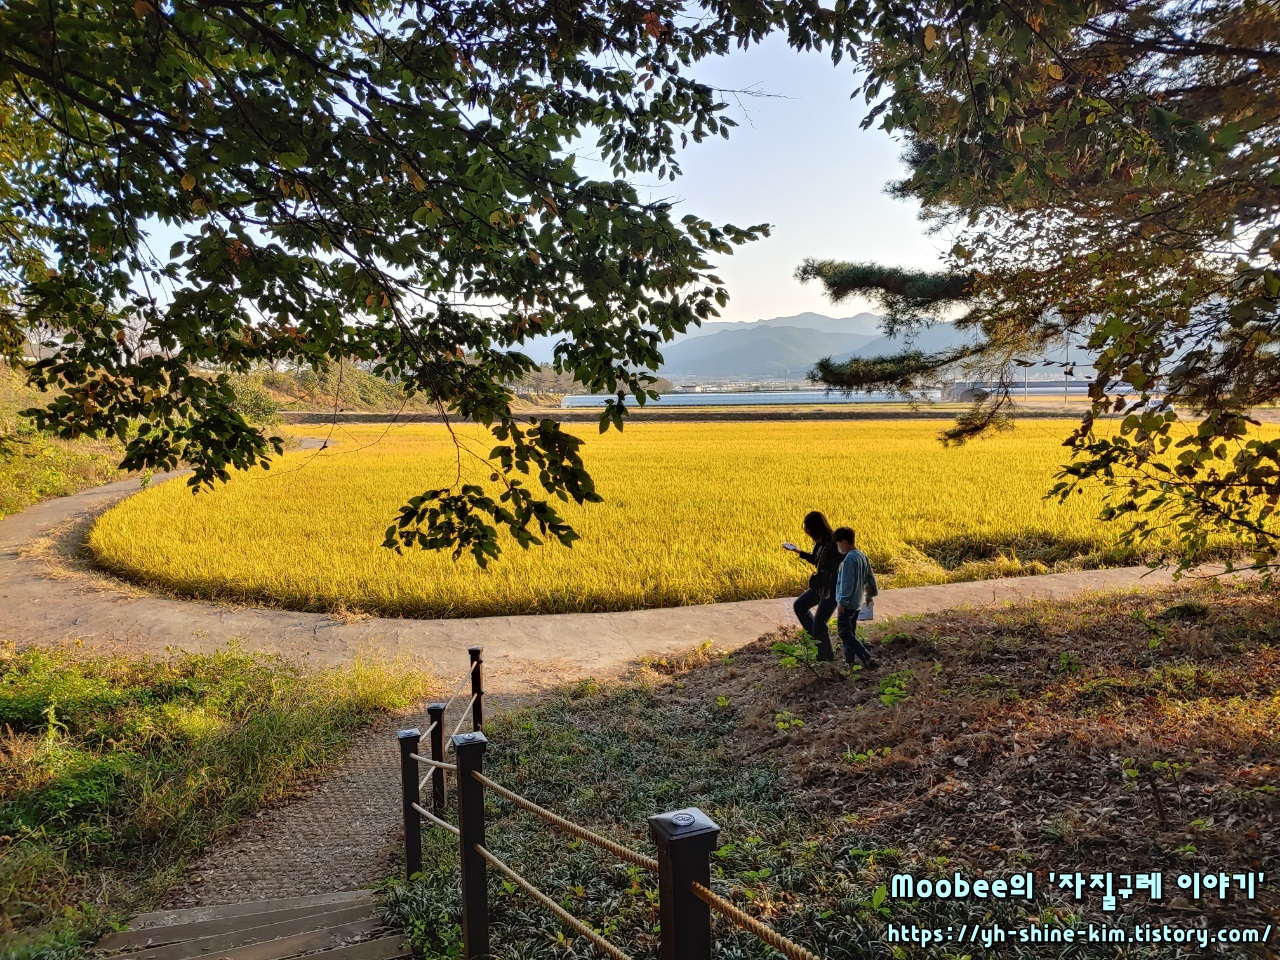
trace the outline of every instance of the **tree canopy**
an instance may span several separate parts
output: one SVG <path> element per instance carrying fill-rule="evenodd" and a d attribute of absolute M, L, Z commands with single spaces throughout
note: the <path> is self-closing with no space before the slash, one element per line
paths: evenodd
<path fill-rule="evenodd" d="M 482 562 L 498 553 L 497 529 L 506 528 L 521 545 L 576 537 L 552 502 L 598 500 L 575 439 L 550 420 L 523 421 L 512 413 L 508 386 L 536 367 L 518 348 L 534 333 L 561 334 L 554 365 L 590 390 L 613 393 L 600 425 L 621 427 L 627 398 L 649 399 L 661 342 L 716 313 L 728 297 L 708 260 L 767 232 L 767 227 L 716 227 L 692 214 L 675 221 L 670 202 L 642 200 L 631 179 L 677 177 L 679 148 L 732 127 L 714 90 L 688 77 L 689 65 L 784 22 L 802 46 L 832 27 L 816 4 L 749 5 L 750 23 L 726 3 L 505 0 L 319 0 L 313 3 L 55 0 L 44 4 L 19 0 L 0 6 L 0 298 L 0 347 L 14 359 L 28 330 L 56 329 L 56 348 L 30 370 L 35 384 L 62 391 L 34 416 L 65 437 L 113 432 L 127 442 L 123 467 L 161 469 L 189 463 L 197 489 L 261 463 L 282 447 L 238 414 L 227 376 L 262 364 L 361 361 L 437 403 L 442 413 L 490 426 L 497 446 L 475 450 L 459 437 L 455 482 L 412 499 L 387 532 L 387 546 L 468 549 Z M 594 150 L 613 179 L 585 176 L 576 154 Z"/>
<path fill-rule="evenodd" d="M 1211 535 L 1226 530 L 1265 564 L 1278 555 L 1275 508 L 1280 499 L 1280 443 L 1259 438 L 1253 408 L 1280 400 L 1280 5 L 1252 0 L 1058 0 L 1054 4 L 999 0 L 895 2 L 854 0 L 843 25 L 862 58 L 868 125 L 877 124 L 904 139 L 908 175 L 890 188 L 897 197 L 917 200 L 931 225 L 954 238 L 944 269 L 932 276 L 874 263 L 806 262 L 798 276 L 821 281 L 834 299 L 862 293 L 883 305 L 892 328 L 910 331 L 949 317 L 978 334 L 974 347 L 930 356 L 914 350 L 873 363 L 821 364 L 814 375 L 829 385 L 850 390 L 885 385 L 912 388 L 961 360 L 1003 383 L 944 436 L 959 441 L 1001 424 L 1010 401 L 1009 374 L 1054 343 L 1080 343 L 1095 356 L 1090 410 L 1068 442 L 1075 455 L 1055 493 L 1067 497 L 1086 480 L 1099 479 L 1111 488 L 1106 516 L 1131 519 L 1130 535 L 1139 538 L 1165 523 L 1178 525 L 1188 558 L 1202 553 Z M 1167 396 L 1171 404 L 1134 404 L 1135 396 Z M 1115 431 L 1101 418 L 1126 411 Z"/>

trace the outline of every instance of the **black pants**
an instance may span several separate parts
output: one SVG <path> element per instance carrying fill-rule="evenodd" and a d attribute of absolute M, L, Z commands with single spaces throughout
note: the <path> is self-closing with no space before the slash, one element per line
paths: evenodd
<path fill-rule="evenodd" d="M 857 661 L 866 664 L 871 660 L 870 650 L 858 639 L 856 631 L 858 610 L 843 609 L 837 616 L 837 622 L 838 634 L 842 644 L 844 656 L 847 664 L 851 666 Z"/>
<path fill-rule="evenodd" d="M 828 622 L 837 605 L 834 597 L 821 598 L 818 590 L 810 587 L 795 602 L 793 608 L 800 624 L 816 640 L 818 648 L 818 660 L 823 661 L 834 661 L 834 653 L 830 638 Z"/>

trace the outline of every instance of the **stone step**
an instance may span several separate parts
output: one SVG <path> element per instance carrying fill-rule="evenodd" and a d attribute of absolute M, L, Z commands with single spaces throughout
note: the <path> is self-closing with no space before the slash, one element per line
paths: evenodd
<path fill-rule="evenodd" d="M 362 921 L 370 923 L 370 932 L 376 925 L 373 904 L 358 903 L 290 919 L 272 918 L 277 911 L 222 919 L 213 922 L 228 925 L 232 928 L 212 935 L 204 922 L 155 928 L 144 932 L 156 934 L 167 942 L 160 945 L 145 944 L 145 949 L 129 949 L 119 960 L 189 960 L 211 956 L 215 950 L 219 958 L 228 950 Z M 194 928 L 200 936 L 185 937 Z"/>
<path fill-rule="evenodd" d="M 363 897 L 347 896 L 335 902 L 314 902 L 290 906 L 281 906 L 288 901 L 266 901 L 234 905 L 237 909 L 212 916 L 197 914 L 198 918 L 149 925 L 107 935 L 98 942 L 98 950 L 111 952 L 127 949 L 156 947 L 166 944 L 212 936 L 252 927 L 260 926 L 329 913 L 335 910 L 371 906 L 373 902 L 372 894 L 366 891 Z M 207 911 L 219 908 L 202 908 Z"/>
<path fill-rule="evenodd" d="M 129 930 L 138 930 L 149 927 L 164 926 L 230 917 L 239 917 L 248 915 L 309 906 L 322 907 L 349 905 L 352 901 L 373 902 L 373 893 L 367 889 L 350 891 L 258 901 L 162 910 L 139 914 L 129 921 Z"/>

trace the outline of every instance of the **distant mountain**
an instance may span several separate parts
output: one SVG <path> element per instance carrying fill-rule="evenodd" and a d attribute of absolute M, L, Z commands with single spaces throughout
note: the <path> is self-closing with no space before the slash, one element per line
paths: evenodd
<path fill-rule="evenodd" d="M 867 358 L 894 354 L 908 350 L 919 350 L 925 353 L 942 351 L 974 342 L 978 336 L 977 332 L 956 330 L 951 324 L 938 324 L 919 331 L 909 339 L 900 334 L 893 336 L 878 336 L 848 351 L 832 355 L 834 360 L 844 360 L 854 357 Z"/>
<path fill-rule="evenodd" d="M 840 319 L 808 312 L 797 315 L 749 322 L 711 322 L 692 329 L 660 347 L 665 361 L 659 372 L 670 379 L 744 379 L 803 378 L 818 359 L 829 356 L 838 361 L 855 356 L 868 357 L 894 354 L 910 348 L 930 353 L 972 342 L 978 334 L 959 331 L 946 322 L 921 330 L 909 340 L 901 335 L 890 337 L 880 334 L 882 318 L 868 312 Z M 1090 376 L 1092 355 L 1079 347 L 1052 349 L 1027 373 L 1032 380 L 1062 377 L 1062 363 L 1067 360 L 1075 362 L 1074 376 Z M 522 350 L 538 363 L 551 362 L 557 337 L 534 337 Z"/>
<path fill-rule="evenodd" d="M 709 322 L 676 336 L 668 346 L 688 340 L 731 331 L 758 329 L 769 327 L 785 327 L 806 329 L 837 334 L 851 334 L 861 336 L 878 336 L 881 318 L 873 314 L 865 313 L 845 318 L 833 318 L 810 312 L 749 322 Z"/>
<path fill-rule="evenodd" d="M 919 331 L 909 340 L 901 335 L 878 337 L 849 351 L 832 355 L 837 362 L 853 357 L 868 358 L 895 354 L 910 349 L 931 353 L 950 349 L 975 342 L 980 335 L 975 331 L 960 331 L 950 324 L 943 323 Z M 1069 349 L 1061 347 L 1052 348 L 1040 356 L 1023 358 L 1032 361 L 1037 365 L 1027 368 L 1027 376 L 1031 379 L 1053 379 L 1063 376 L 1063 364 L 1069 361 L 1073 363 L 1073 376 L 1084 377 L 1093 375 L 1091 362 L 1095 355 L 1078 346 Z M 1020 379 L 1023 374 L 1015 372 L 1015 379 Z"/>
<path fill-rule="evenodd" d="M 837 353 L 846 353 L 876 339 L 874 333 L 827 332 L 822 330 L 760 322 L 687 339 L 662 347 L 664 361 L 659 373 L 669 378 L 729 378 L 762 379 L 787 377 L 801 379 L 819 358 Z"/>
<path fill-rule="evenodd" d="M 670 365 L 672 351 L 681 344 L 733 332 L 754 331 L 759 335 L 772 328 L 792 328 L 838 335 L 845 334 L 868 339 L 879 335 L 880 318 L 868 312 L 845 318 L 833 318 L 810 312 L 793 316 L 773 318 L 750 322 L 708 322 L 678 335 L 660 348 Z M 538 363 L 550 363 L 554 358 L 554 346 L 562 337 L 541 336 L 532 338 L 522 347 L 522 351 Z M 829 349 L 847 351 L 858 345 L 857 339 L 840 342 L 832 341 Z M 793 329 L 792 333 L 782 334 L 783 340 L 797 340 Z M 763 374 L 733 373 L 726 376 L 763 376 Z M 826 355 L 820 350 L 816 356 L 803 362 L 811 365 L 815 358 Z M 739 342 L 725 349 L 737 349 Z"/>

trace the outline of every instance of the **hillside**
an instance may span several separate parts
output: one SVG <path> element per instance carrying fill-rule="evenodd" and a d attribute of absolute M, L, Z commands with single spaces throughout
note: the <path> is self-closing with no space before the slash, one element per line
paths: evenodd
<path fill-rule="evenodd" d="M 834 359 L 843 360 L 853 357 L 867 358 L 890 355 L 908 350 L 918 350 L 928 353 L 950 349 L 974 342 L 978 336 L 976 332 L 958 330 L 950 324 L 940 324 L 920 331 L 910 338 L 901 335 L 875 337 L 846 352 L 833 354 Z M 1074 376 L 1089 376 L 1091 369 L 1088 364 L 1092 354 L 1076 345 L 1070 349 L 1061 347 L 1050 349 L 1034 359 L 1038 365 L 1027 369 L 1031 378 L 1038 379 L 1062 377 L 1063 363 L 1075 362 Z"/>
<path fill-rule="evenodd" d="M 1276 775 L 1280 749 L 1280 663 L 1275 642 L 1277 599 L 1263 588 L 1228 584 L 954 611 L 875 624 L 870 633 L 882 668 L 842 679 L 832 671 L 785 664 L 799 646 L 795 630 L 784 630 L 728 654 L 705 646 L 678 659 L 651 661 L 632 684 L 605 686 L 588 680 L 528 709 L 500 713 L 487 723 L 486 774 L 544 807 L 643 853 L 651 852 L 645 818 L 656 812 L 697 806 L 721 827 L 709 884 L 717 893 L 827 960 L 986 956 L 1087 960 L 1188 957 L 1187 948 L 1167 941 L 1088 946 L 1088 924 L 1126 931 L 1163 923 L 1196 937 L 1225 929 L 1272 937 L 1260 951 L 1241 946 L 1213 956 L 1270 956 L 1279 895 Z M 509 803 L 497 802 L 489 826 L 508 862 L 633 956 L 656 955 L 654 885 L 638 870 L 573 844 Z M 405 929 L 422 957 L 455 956 L 458 936 L 457 842 L 433 831 L 418 879 L 388 889 L 388 914 Z M 541 957 L 559 928 L 512 886 L 490 898 L 497 954 Z M 893 876 L 950 880 L 957 872 L 971 881 L 1033 877 L 1032 897 L 942 899 L 893 895 Z M 778 955 L 728 923 L 716 923 L 721 956 L 760 960 Z M 1234 883 L 1229 894 L 1189 890 L 1180 877 L 1263 876 L 1250 899 Z M 1108 908 L 1099 889 L 1065 890 L 1051 876 L 1111 872 L 1117 902 Z M 999 953 L 976 949 L 960 933 L 977 923 L 1010 931 Z M 937 933 L 931 949 L 893 941 L 912 928 Z M 1162 876 L 1160 896 L 1138 884 L 1123 896 L 1126 879 L 1153 872 Z"/>

